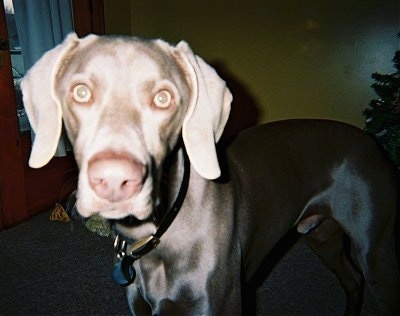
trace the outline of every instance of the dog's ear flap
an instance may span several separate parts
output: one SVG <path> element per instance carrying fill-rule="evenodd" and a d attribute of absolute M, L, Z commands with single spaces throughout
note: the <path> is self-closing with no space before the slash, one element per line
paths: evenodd
<path fill-rule="evenodd" d="M 39 168 L 47 164 L 56 152 L 62 129 L 62 112 L 61 105 L 55 95 L 53 87 L 55 78 L 58 71 L 62 66 L 66 59 L 78 45 L 79 40 L 76 34 L 70 34 L 62 43 L 44 54 L 30 69 L 22 80 L 21 85 L 24 105 L 32 128 L 35 133 L 35 136 L 29 161 L 29 165 L 34 168 Z"/>
<path fill-rule="evenodd" d="M 190 103 L 182 127 L 182 134 L 188 155 L 193 166 L 198 173 L 203 177 L 207 179 L 217 179 L 221 174 L 215 145 L 221 136 L 229 116 L 232 98 L 232 95 L 226 85 L 225 81 L 220 78 L 215 70 L 202 59 L 194 54 L 186 42 L 182 41 L 176 46 L 177 50 L 181 53 L 186 64 L 185 71 L 188 76 L 190 85 L 192 90 Z"/>

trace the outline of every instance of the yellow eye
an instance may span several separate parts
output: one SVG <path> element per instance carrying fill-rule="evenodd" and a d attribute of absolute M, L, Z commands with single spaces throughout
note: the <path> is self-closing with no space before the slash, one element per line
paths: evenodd
<path fill-rule="evenodd" d="M 160 108 L 167 108 L 170 104 L 172 100 L 172 97 L 169 91 L 165 90 L 162 90 L 155 94 L 153 101 L 156 106 Z"/>
<path fill-rule="evenodd" d="M 86 103 L 90 101 L 91 97 L 91 92 L 89 88 L 85 85 L 83 84 L 79 84 L 74 87 L 72 92 L 73 98 L 76 102 L 82 103 Z"/>

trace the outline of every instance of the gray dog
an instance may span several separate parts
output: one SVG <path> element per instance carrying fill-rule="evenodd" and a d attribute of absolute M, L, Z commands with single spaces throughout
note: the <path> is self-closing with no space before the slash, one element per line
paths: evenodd
<path fill-rule="evenodd" d="M 393 228 L 396 214 L 398 186 L 394 170 L 381 155 L 375 143 L 359 129 L 341 123 L 321 120 L 291 120 L 272 123 L 246 130 L 230 141 L 216 146 L 228 119 L 232 97 L 224 82 L 210 66 L 192 52 L 184 41 L 174 47 L 161 40 L 144 40 L 128 37 L 102 37 L 91 35 L 80 40 L 73 33 L 63 43 L 44 55 L 28 73 L 22 83 L 25 106 L 36 135 L 29 164 L 36 169 L 46 164 L 54 155 L 64 122 L 80 170 L 77 207 L 83 217 L 98 214 L 113 221 L 117 237 L 115 245 L 118 254 L 114 275 L 118 282 L 125 285 L 129 305 L 133 314 L 182 315 L 234 315 L 242 313 L 246 308 L 242 303 L 243 285 L 252 278 L 265 256 L 285 233 L 293 227 L 305 235 L 310 246 L 339 279 L 347 295 L 347 315 L 358 315 L 362 307 L 364 284 L 370 289 L 386 315 L 399 314 L 400 283 L 394 248 Z"/>

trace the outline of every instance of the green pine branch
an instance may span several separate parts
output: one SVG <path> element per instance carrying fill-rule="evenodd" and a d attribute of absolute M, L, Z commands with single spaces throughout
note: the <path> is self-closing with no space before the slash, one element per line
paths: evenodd
<path fill-rule="evenodd" d="M 396 72 L 389 74 L 383 74 L 376 72 L 371 75 L 372 79 L 375 81 L 371 86 L 378 97 L 370 101 L 368 107 L 364 110 L 363 114 L 365 118 L 365 125 L 364 129 L 376 139 L 381 144 L 395 164 L 400 167 L 400 50 L 395 52 L 392 62 L 396 70 Z M 400 33 L 398 35 L 400 38 Z"/>

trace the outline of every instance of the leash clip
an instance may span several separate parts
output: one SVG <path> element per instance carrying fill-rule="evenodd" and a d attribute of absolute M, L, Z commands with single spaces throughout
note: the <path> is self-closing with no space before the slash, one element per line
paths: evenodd
<path fill-rule="evenodd" d="M 126 256 L 126 254 L 127 242 L 118 235 L 116 235 L 114 242 L 114 250 L 118 259 L 121 259 Z"/>

